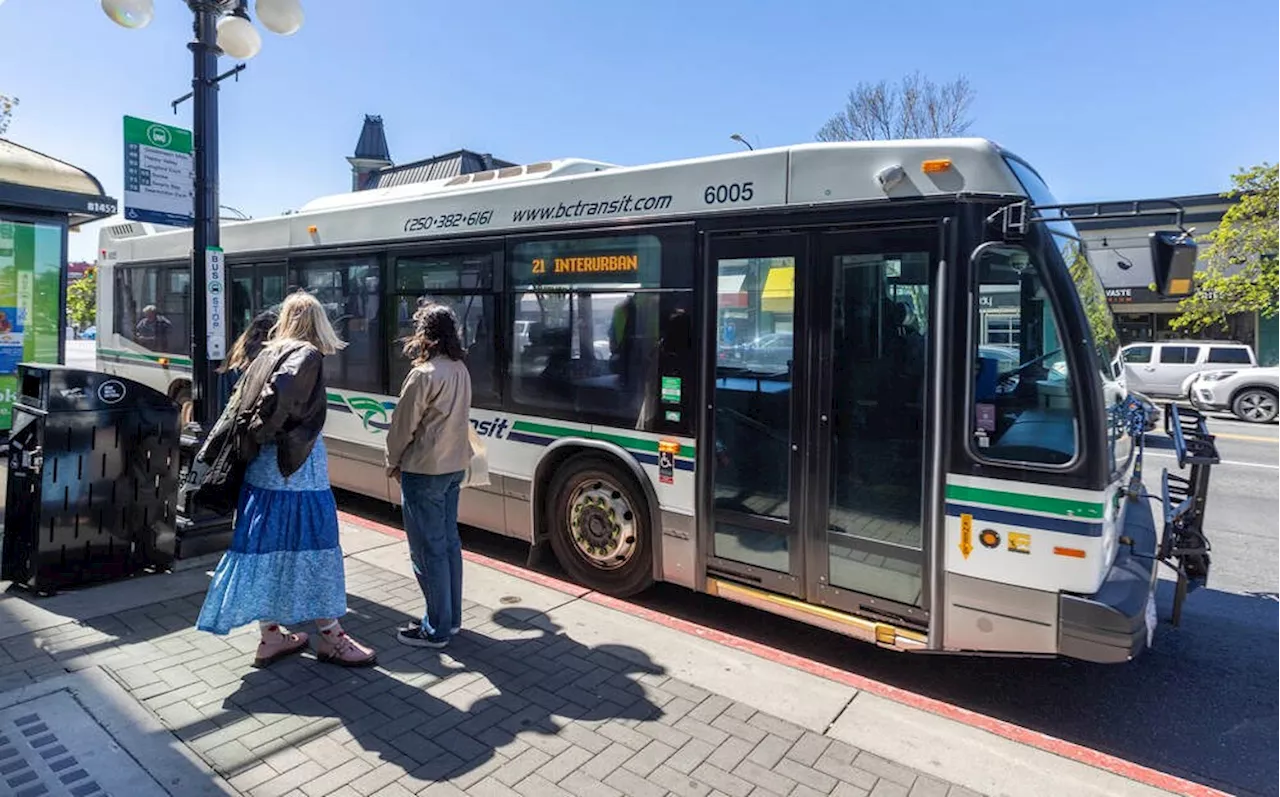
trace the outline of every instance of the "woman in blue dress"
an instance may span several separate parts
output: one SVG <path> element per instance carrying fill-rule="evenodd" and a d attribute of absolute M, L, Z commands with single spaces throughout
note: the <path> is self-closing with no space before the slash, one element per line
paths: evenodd
<path fill-rule="evenodd" d="M 317 622 L 316 656 L 321 661 L 344 666 L 369 666 L 376 662 L 375 652 L 345 634 L 339 620 L 347 611 L 343 560 L 335 502 L 328 480 L 327 459 L 322 437 L 327 401 L 323 378 L 323 357 L 344 348 L 316 297 L 300 292 L 286 298 L 266 346 L 240 378 L 238 389 L 244 393 L 237 413 L 236 428 L 249 460 L 236 514 L 233 541 L 216 570 L 197 623 L 199 629 L 222 635 L 257 620 L 261 635 L 254 664 L 261 667 L 308 647 L 309 635 L 284 628 L 309 621 Z"/>

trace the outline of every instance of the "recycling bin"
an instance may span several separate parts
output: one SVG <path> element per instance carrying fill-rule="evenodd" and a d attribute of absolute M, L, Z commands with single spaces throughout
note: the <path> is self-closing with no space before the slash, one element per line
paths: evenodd
<path fill-rule="evenodd" d="M 19 393 L 13 405 L 13 422 L 10 436 L 3 539 L 0 543 L 0 577 L 45 594 L 69 586 L 127 577 L 146 567 L 172 565 L 175 548 L 175 502 L 179 475 L 179 407 L 164 394 L 138 382 L 103 373 L 57 365 L 23 363 L 18 368 Z"/>

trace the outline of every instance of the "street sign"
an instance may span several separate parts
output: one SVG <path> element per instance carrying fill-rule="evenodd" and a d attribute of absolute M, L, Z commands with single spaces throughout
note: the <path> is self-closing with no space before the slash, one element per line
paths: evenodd
<path fill-rule="evenodd" d="M 124 213 L 125 219 L 174 226 L 192 226 L 194 189 L 193 162 L 193 139 L 191 131 L 125 115 L 124 120 L 124 174 L 125 178 Z"/>
<path fill-rule="evenodd" d="M 206 252 L 206 307 L 207 329 L 207 358 L 211 361 L 219 361 L 225 359 L 226 336 L 227 300 L 224 294 L 225 282 L 225 268 L 223 250 L 218 247 L 207 247 Z"/>

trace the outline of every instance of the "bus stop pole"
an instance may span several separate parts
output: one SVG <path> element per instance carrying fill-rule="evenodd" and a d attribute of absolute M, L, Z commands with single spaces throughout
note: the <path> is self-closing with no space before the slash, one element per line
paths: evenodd
<path fill-rule="evenodd" d="M 181 433 L 180 456 L 186 469 L 193 467 L 196 454 L 222 411 L 221 392 L 217 388 L 216 362 L 209 359 L 208 264 L 210 248 L 220 246 L 218 183 L 218 96 L 217 60 L 221 51 L 217 45 L 217 23 L 227 0 L 186 0 L 194 18 L 194 40 L 188 45 L 193 55 L 193 75 L 192 79 L 194 184 L 191 265 L 191 339 L 193 420 Z M 179 559 L 192 559 L 221 552 L 230 545 L 232 534 L 231 518 L 188 503 L 180 497 L 176 509 L 175 556 Z"/>
<path fill-rule="evenodd" d="M 201 440 L 221 414 L 220 398 L 214 366 L 208 355 L 207 264 L 210 248 L 220 245 L 218 184 L 218 83 L 216 76 L 219 51 L 216 43 L 217 23 L 221 10 L 216 0 L 187 0 L 194 17 L 194 40 L 188 45 L 193 54 L 192 97 L 193 101 L 194 219 L 191 265 L 192 309 L 191 338 L 193 419 L 200 429 L 195 436 Z"/>

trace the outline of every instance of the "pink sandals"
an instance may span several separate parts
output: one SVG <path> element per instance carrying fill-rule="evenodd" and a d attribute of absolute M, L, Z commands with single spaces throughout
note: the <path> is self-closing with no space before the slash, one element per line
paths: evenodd
<path fill-rule="evenodd" d="M 319 661 L 345 667 L 364 667 L 376 665 L 376 652 L 354 640 L 335 624 L 333 628 L 322 631 L 318 640 L 316 655 Z"/>
<path fill-rule="evenodd" d="M 289 633 L 281 630 L 278 625 L 273 625 L 264 631 L 263 636 L 258 646 L 253 666 L 257 668 L 263 668 L 276 661 L 299 652 L 307 646 L 309 637 L 306 633 L 300 632 Z"/>

